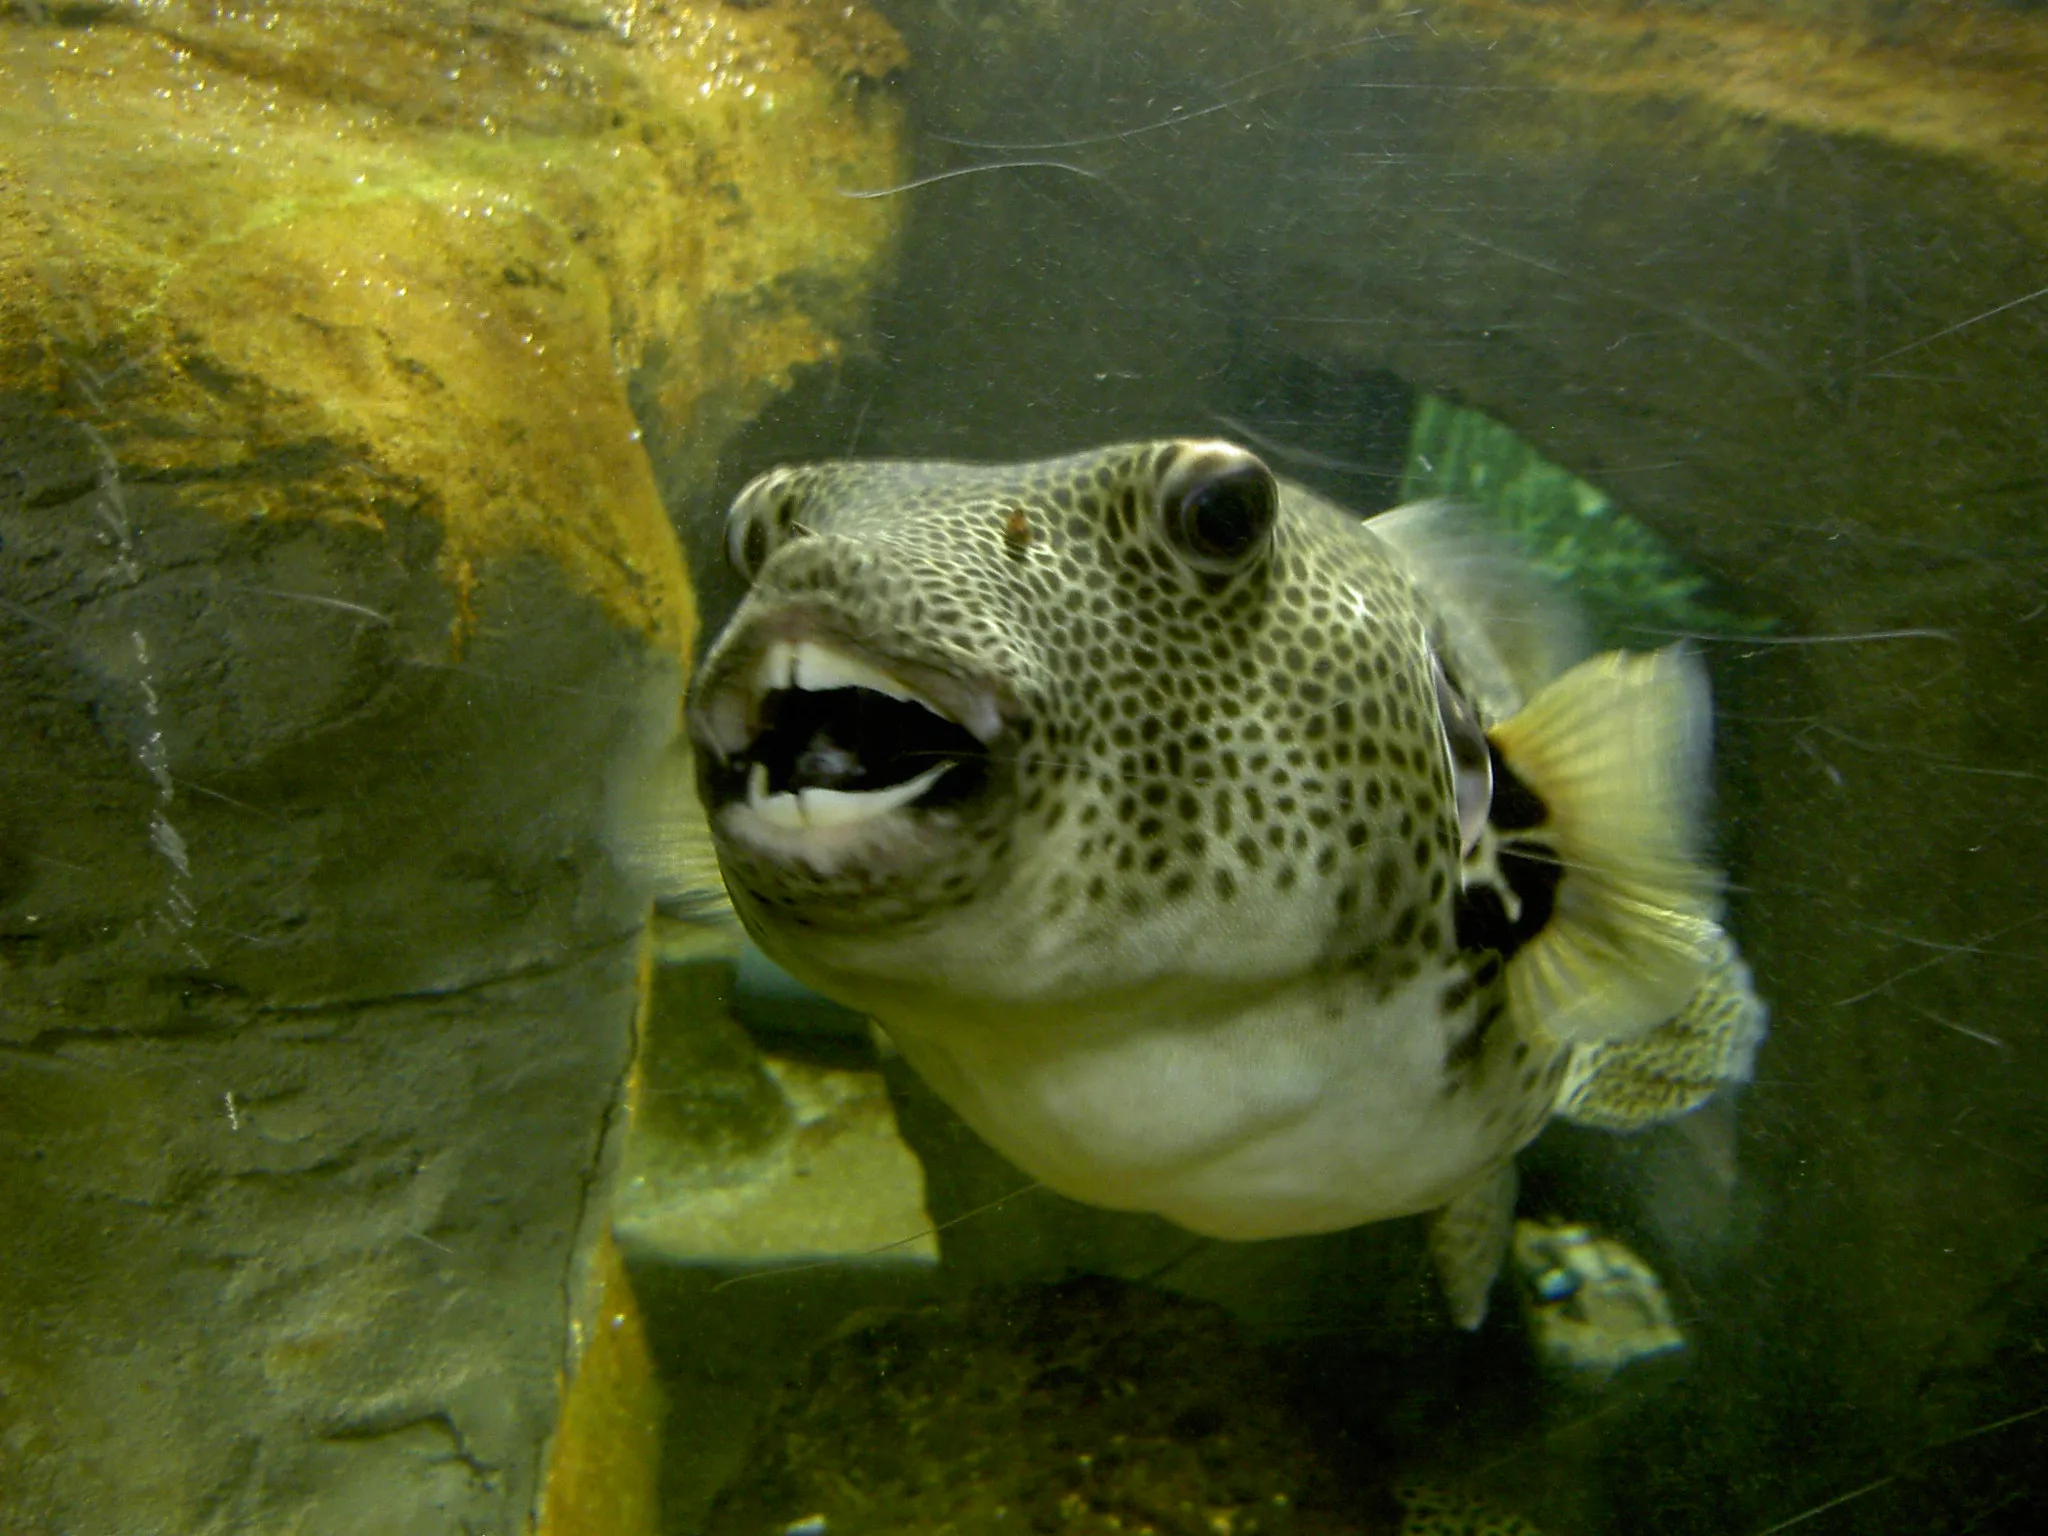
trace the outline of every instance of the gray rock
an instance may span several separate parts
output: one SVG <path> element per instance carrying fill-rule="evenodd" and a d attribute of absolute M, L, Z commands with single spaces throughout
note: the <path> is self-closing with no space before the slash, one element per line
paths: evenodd
<path fill-rule="evenodd" d="M 422 663 L 448 616 L 446 592 L 400 538 L 355 540 L 191 517 L 162 495 L 122 496 L 126 539 L 97 545 L 106 493 L 95 507 L 21 504 L 0 515 L 2 598 L 63 630 L 16 626 L 0 650 L 0 734 L 8 743 L 7 893 L 0 905 L 0 1193 L 10 1244 L 0 1275 L 0 1474 L 7 1532 L 238 1529 L 439 1532 L 456 1523 L 505 1528 L 529 1510 L 558 1403 L 583 1255 L 600 1226 L 638 993 L 639 903 L 611 872 L 596 837 L 604 762 L 643 731 L 647 699 L 674 690 L 674 673 L 536 563 L 483 585 L 480 636 L 458 667 Z M 554 644 L 544 653 L 511 637 L 546 614 Z M 314 600 L 341 592 L 382 619 Z"/>

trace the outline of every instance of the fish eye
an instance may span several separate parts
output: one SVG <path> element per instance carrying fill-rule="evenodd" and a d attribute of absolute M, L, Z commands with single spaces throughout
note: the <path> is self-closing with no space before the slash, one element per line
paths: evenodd
<path fill-rule="evenodd" d="M 1195 568 L 1219 575 L 1232 572 L 1248 564 L 1265 547 L 1277 515 L 1279 492 L 1274 475 L 1258 457 L 1230 443 L 1209 442 L 1186 446 L 1168 468 L 1159 486 L 1159 512 L 1167 536 Z"/>
<path fill-rule="evenodd" d="M 797 498 L 788 470 L 776 469 L 753 480 L 736 496 L 727 514 L 726 553 L 731 568 L 746 581 L 753 582 L 793 521 Z"/>

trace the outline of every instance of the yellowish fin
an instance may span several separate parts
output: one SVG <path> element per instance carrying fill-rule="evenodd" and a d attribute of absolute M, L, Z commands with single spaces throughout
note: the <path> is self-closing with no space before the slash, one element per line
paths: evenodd
<path fill-rule="evenodd" d="M 1523 836 L 1550 849 L 1562 867 L 1552 918 L 1508 963 L 1508 999 L 1516 1019 L 1566 1043 L 1626 1039 L 1651 1029 L 1685 1009 L 1718 957 L 1718 878 L 1696 855 L 1709 748 L 1711 710 L 1704 668 L 1695 654 L 1677 646 L 1652 654 L 1610 652 L 1583 661 L 1538 693 L 1521 712 L 1495 726 L 1489 734 L 1502 759 L 1544 803 L 1547 819 Z"/>
<path fill-rule="evenodd" d="M 1712 963 L 1700 987 L 1675 1016 L 1634 1039 L 1581 1044 L 1572 1050 L 1570 1065 L 1559 1090 L 1555 1113 L 1574 1123 L 1627 1132 L 1683 1116 L 1723 1088 L 1747 1082 L 1767 1025 L 1768 1011 L 1755 993 L 1749 969 L 1725 934 L 1715 930 Z"/>
<path fill-rule="evenodd" d="M 1403 1514 L 1395 1536 L 1451 1536 L 1542 1536 L 1542 1532 L 1532 1522 L 1485 1499 L 1453 1488 L 1421 1483 L 1396 1484 L 1391 1490 Z"/>
<path fill-rule="evenodd" d="M 1428 1228 L 1428 1248 L 1446 1307 L 1455 1325 L 1468 1332 L 1478 1330 L 1486 1317 L 1490 1293 L 1510 1244 L 1519 1179 L 1512 1158 L 1483 1176 L 1478 1182 L 1434 1213 Z"/>

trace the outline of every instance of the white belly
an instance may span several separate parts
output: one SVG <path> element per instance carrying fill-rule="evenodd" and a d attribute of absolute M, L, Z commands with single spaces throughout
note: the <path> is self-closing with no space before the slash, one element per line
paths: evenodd
<path fill-rule="evenodd" d="M 1485 1116 L 1498 1101 L 1470 1086 L 1447 1096 L 1443 1063 L 1449 1030 L 1438 1005 L 1447 977 L 1426 974 L 1375 1007 L 1356 994 L 1356 983 L 1321 977 L 1230 1013 L 1195 1016 L 1156 1004 L 1114 1018 L 925 1018 L 884 1021 L 909 1060 L 981 1136 L 1049 1187 L 1092 1205 L 1159 1213 L 1198 1233 L 1240 1240 L 1321 1232 L 1434 1208 L 1458 1193 L 1508 1151 L 1509 1115 Z"/>

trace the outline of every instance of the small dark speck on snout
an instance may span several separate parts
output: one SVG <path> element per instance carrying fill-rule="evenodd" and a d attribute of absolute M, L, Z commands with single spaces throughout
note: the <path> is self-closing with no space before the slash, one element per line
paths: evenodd
<path fill-rule="evenodd" d="M 1003 538 L 1005 546 L 1012 555 L 1020 556 L 1028 549 L 1034 537 L 1028 514 L 1023 507 L 1012 507 L 1008 512 L 1003 523 Z"/>

